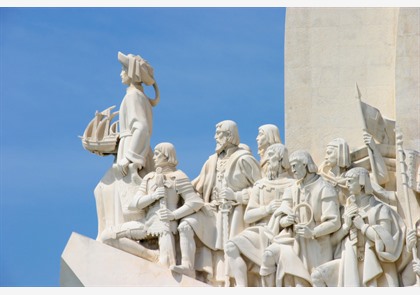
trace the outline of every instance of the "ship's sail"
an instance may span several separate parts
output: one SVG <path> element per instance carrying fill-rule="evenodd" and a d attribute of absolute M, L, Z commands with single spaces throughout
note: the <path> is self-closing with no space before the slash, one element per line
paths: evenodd
<path fill-rule="evenodd" d="M 118 147 L 119 134 L 118 129 L 118 120 L 112 122 L 114 118 L 118 115 L 118 111 L 112 112 L 115 106 L 111 106 L 103 111 L 95 113 L 95 117 L 90 121 L 84 132 L 83 136 L 79 137 L 81 138 L 83 147 L 87 150 L 98 155 L 104 156 L 117 153 Z"/>

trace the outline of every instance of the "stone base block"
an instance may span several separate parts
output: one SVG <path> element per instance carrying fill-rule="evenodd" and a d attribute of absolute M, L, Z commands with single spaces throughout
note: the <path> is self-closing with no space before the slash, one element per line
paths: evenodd
<path fill-rule="evenodd" d="M 73 232 L 61 256 L 60 285 L 63 287 L 167 287 L 211 287 L 211 286 L 186 276 L 172 272 L 168 269 L 138 257 L 79 234 Z"/>

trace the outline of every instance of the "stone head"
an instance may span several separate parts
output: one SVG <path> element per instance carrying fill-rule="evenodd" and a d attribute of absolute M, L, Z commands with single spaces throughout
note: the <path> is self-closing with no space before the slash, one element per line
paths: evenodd
<path fill-rule="evenodd" d="M 126 55 L 118 51 L 118 59 L 122 66 L 122 71 L 120 75 L 122 79 L 123 84 L 127 85 L 131 83 L 144 83 L 149 86 L 155 84 L 154 75 L 154 70 L 147 61 L 138 55 L 128 54 Z"/>
<path fill-rule="evenodd" d="M 156 167 L 172 166 L 175 167 L 177 166 L 178 162 L 176 154 L 175 148 L 172 143 L 165 142 L 163 142 L 156 145 L 154 151 L 153 159 Z"/>
<path fill-rule="evenodd" d="M 272 144 L 277 143 L 281 143 L 281 141 L 278 127 L 272 124 L 266 124 L 261 126 L 260 126 L 258 130 L 258 134 L 256 138 L 257 143 L 260 156 L 261 157 L 267 147 Z"/>
<path fill-rule="evenodd" d="M 290 155 L 289 160 L 292 172 L 293 173 L 295 178 L 299 180 L 304 178 L 308 173 L 313 174 L 317 172 L 318 170 L 317 166 L 314 162 L 311 155 L 306 151 L 300 150 L 294 152 Z"/>
<path fill-rule="evenodd" d="M 358 195 L 363 192 L 367 194 L 371 194 L 374 192 L 373 191 L 370 179 L 369 171 L 367 169 L 360 167 L 356 167 L 351 169 L 345 173 L 346 183 L 346 185 L 351 195 Z"/>
<path fill-rule="evenodd" d="M 237 125 L 234 121 L 229 120 L 225 120 L 218 123 L 216 126 L 215 138 L 216 142 L 216 152 L 220 152 L 229 145 L 232 145 L 237 146 L 240 144 L 240 140 Z"/>
<path fill-rule="evenodd" d="M 287 149 L 284 145 L 280 143 L 276 143 L 269 146 L 265 152 L 265 156 L 268 164 L 267 167 L 267 178 L 272 179 L 277 178 L 279 174 L 286 170 L 290 168 L 288 153 Z"/>
<path fill-rule="evenodd" d="M 327 166 L 333 167 L 348 168 L 350 165 L 351 160 L 350 156 L 349 147 L 347 143 L 344 139 L 340 138 L 335 138 L 335 139 L 328 143 L 327 146 L 325 157 L 325 161 Z"/>

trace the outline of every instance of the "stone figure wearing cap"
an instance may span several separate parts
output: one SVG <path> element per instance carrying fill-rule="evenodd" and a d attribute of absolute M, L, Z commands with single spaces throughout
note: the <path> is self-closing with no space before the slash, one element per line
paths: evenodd
<path fill-rule="evenodd" d="M 148 260 L 169 267 L 176 264 L 176 251 L 175 236 L 177 232 L 178 220 L 200 210 L 203 205 L 203 201 L 195 191 L 187 175 L 177 168 L 178 161 L 176 155 L 175 147 L 171 143 L 163 142 L 155 146 L 153 160 L 157 171 L 149 172 L 143 179 L 129 205 L 128 210 L 135 212 L 144 211 L 143 217 L 115 226 L 108 230 L 106 243 L 112 246 Z"/>
<path fill-rule="evenodd" d="M 150 140 L 152 133 L 152 107 L 157 105 L 160 99 L 158 88 L 153 76 L 153 68 L 140 56 L 135 56 L 131 54 L 125 55 L 119 52 L 118 59 L 122 65 L 121 77 L 122 83 L 128 86 L 126 93 L 121 103 L 119 111 L 120 139 L 116 162 L 117 162 L 118 171 L 125 177 L 129 172 L 129 165 L 132 164 L 134 172 L 139 172 L 141 177 L 153 170 L 152 153 L 150 146 Z M 156 91 L 156 98 L 152 100 L 145 95 L 143 88 L 143 84 L 148 86 L 153 85 Z"/>
<path fill-rule="evenodd" d="M 122 83 L 127 86 L 126 93 L 120 105 L 119 112 L 119 138 L 118 147 L 113 166 L 107 172 L 96 187 L 94 192 L 95 196 L 98 220 L 98 233 L 97 240 L 103 241 L 102 234 L 108 227 L 141 217 L 139 215 L 128 210 L 128 205 L 143 177 L 154 169 L 154 164 L 152 158 L 153 153 L 150 147 L 150 140 L 152 133 L 152 107 L 157 105 L 160 99 L 157 84 L 154 78 L 153 68 L 142 57 L 118 52 L 118 61 L 122 64 L 121 79 Z M 144 93 L 143 85 L 153 85 L 157 96 L 153 99 L 148 98 Z"/>

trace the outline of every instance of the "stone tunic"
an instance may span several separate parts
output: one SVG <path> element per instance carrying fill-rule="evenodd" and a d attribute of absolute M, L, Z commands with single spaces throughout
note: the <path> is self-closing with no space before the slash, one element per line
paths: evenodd
<path fill-rule="evenodd" d="M 292 211 L 298 204 L 307 203 L 312 208 L 313 214 L 313 218 L 308 225 L 315 233 L 315 239 L 298 237 L 288 228 L 275 237 L 274 242 L 271 246 L 277 246 L 280 254 L 277 268 L 276 286 L 282 286 L 285 275 L 300 277 L 306 280 L 310 283 L 310 274 L 312 269 L 333 259 L 333 246 L 330 240 L 331 234 L 339 229 L 341 225 L 338 196 L 336 190 L 327 182 L 321 177 L 318 174 L 311 182 L 304 185 L 299 181 L 291 187 L 286 190 L 283 197 L 283 203 Z M 300 211 L 296 212 L 300 217 L 300 221 L 304 223 L 308 222 L 310 217 L 305 207 L 301 207 Z"/>
<path fill-rule="evenodd" d="M 165 198 L 166 208 L 173 212 L 176 219 L 169 222 L 164 222 L 160 220 L 157 212 L 161 207 L 161 202 L 158 200 L 154 200 L 151 196 L 153 192 L 155 192 L 158 187 L 156 181 L 157 172 L 151 172 L 144 177 L 138 192 L 135 196 L 133 200 L 134 203 L 142 203 L 146 212 L 144 219 L 138 220 L 139 224 L 143 224 L 145 232 L 144 233 L 144 237 L 149 236 L 158 236 L 165 232 L 170 232 L 174 234 L 177 232 L 178 221 L 177 219 L 184 216 L 178 216 L 177 212 L 184 212 L 189 211 L 192 213 L 197 212 L 203 205 L 203 201 L 195 192 L 188 177 L 181 170 L 172 171 L 163 174 L 164 179 L 163 183 L 165 188 Z M 180 206 L 180 200 L 183 204 Z"/>

